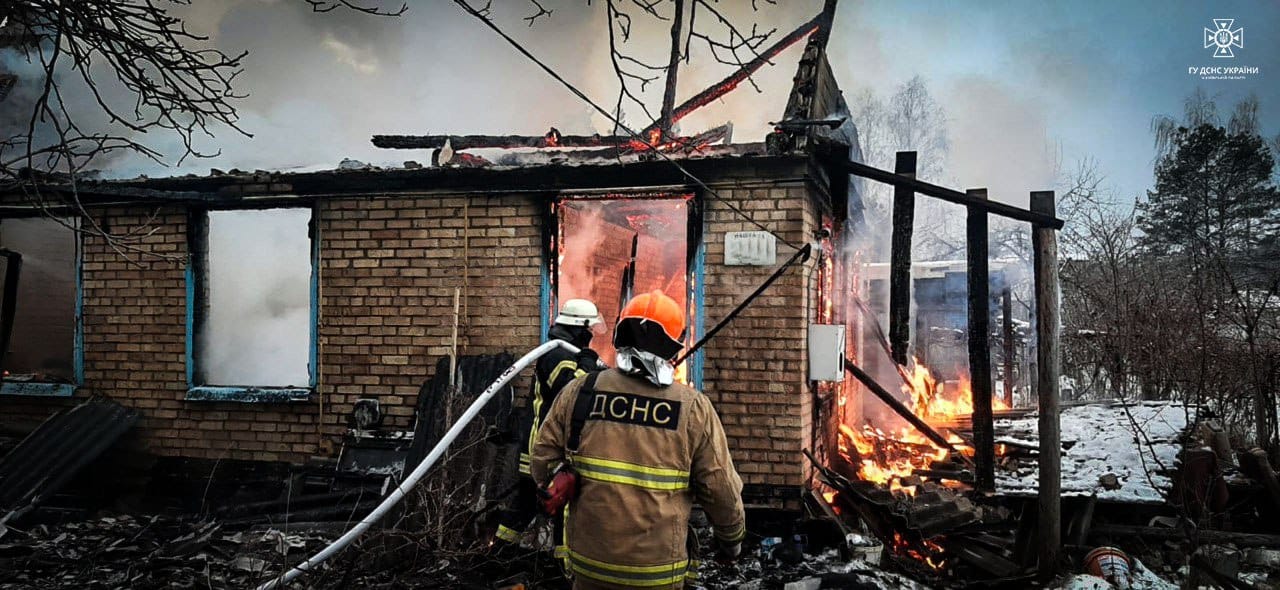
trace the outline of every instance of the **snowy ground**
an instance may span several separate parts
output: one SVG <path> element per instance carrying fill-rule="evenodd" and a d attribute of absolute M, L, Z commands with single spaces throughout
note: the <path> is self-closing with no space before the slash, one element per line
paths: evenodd
<path fill-rule="evenodd" d="M 1141 503 L 1162 503 L 1172 483 L 1168 475 L 1172 472 L 1181 446 L 1178 440 L 1194 418 L 1194 411 L 1177 402 L 1140 402 L 1126 406 L 1098 404 L 1064 408 L 1061 417 L 1061 438 L 1064 444 L 1074 443 L 1062 458 L 1062 492 L 1064 496 L 1084 496 L 1097 494 L 1099 500 Z M 1014 496 L 1031 496 L 1037 493 L 1038 470 L 1034 462 L 1024 461 L 1016 471 L 997 471 L 997 487 L 1001 493 Z M 997 420 L 995 430 L 1014 439 L 1037 440 L 1037 415 L 1033 414 L 1021 418 Z M 1099 479 L 1107 475 L 1115 475 L 1121 487 L 1113 490 L 1105 489 Z"/>
<path fill-rule="evenodd" d="M 820 588 L 854 588 L 896 590 L 929 590 L 931 588 L 900 575 L 884 571 L 875 566 L 862 561 L 841 559 L 834 549 L 818 555 L 806 555 L 802 562 L 792 565 L 785 565 L 769 560 L 762 560 L 750 555 L 743 558 L 733 568 L 724 568 L 711 561 L 704 561 L 699 570 L 698 587 L 709 589 L 768 590 L 810 590 Z"/>
<path fill-rule="evenodd" d="M 1155 575 L 1140 562 L 1135 560 L 1127 586 L 1131 590 L 1179 590 L 1177 585 L 1166 581 Z M 1060 586 L 1052 590 L 1115 590 L 1116 586 L 1101 578 L 1086 574 L 1077 574 L 1069 578 Z"/>

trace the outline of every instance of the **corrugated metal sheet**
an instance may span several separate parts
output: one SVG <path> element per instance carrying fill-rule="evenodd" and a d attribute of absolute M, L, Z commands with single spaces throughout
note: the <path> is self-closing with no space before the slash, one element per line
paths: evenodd
<path fill-rule="evenodd" d="M 48 498 L 73 478 L 78 471 L 95 460 L 138 420 L 139 413 L 106 398 L 95 397 L 79 405 L 50 417 L 0 461 L 0 520 L 11 518 L 14 511 L 22 512 Z"/>

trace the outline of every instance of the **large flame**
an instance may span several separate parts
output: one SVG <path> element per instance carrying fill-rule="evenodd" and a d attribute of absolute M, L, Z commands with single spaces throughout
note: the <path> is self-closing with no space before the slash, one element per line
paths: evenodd
<path fill-rule="evenodd" d="M 923 481 L 928 477 L 914 478 L 916 471 L 930 469 L 933 463 L 947 459 L 948 451 L 938 446 L 912 427 L 904 426 L 896 431 L 887 432 L 866 423 L 859 430 L 843 423 L 839 427 L 840 454 L 857 467 L 859 478 L 886 486 L 891 490 L 914 495 L 916 480 Z M 932 426 L 950 422 L 959 417 L 970 415 L 973 411 L 973 396 L 969 381 L 962 378 L 949 392 L 947 384 L 938 381 L 927 367 L 915 359 L 906 375 L 908 383 L 901 387 L 907 398 L 907 405 L 913 413 Z M 947 439 L 962 452 L 971 455 L 972 449 L 956 434 L 948 432 Z M 1008 409 L 1002 400 L 993 397 L 993 409 Z"/>

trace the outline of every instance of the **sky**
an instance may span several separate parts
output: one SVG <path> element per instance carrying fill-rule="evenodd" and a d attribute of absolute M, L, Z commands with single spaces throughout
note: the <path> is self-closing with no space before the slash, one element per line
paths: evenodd
<path fill-rule="evenodd" d="M 1280 2 L 968 2 L 841 1 L 828 51 L 835 75 L 849 98 L 865 87 L 886 95 L 915 74 L 923 77 L 936 100 L 945 107 L 951 148 L 945 182 L 959 188 L 988 187 L 993 199 L 1025 205 L 1028 191 L 1054 188 L 1060 171 L 1082 158 L 1094 158 L 1116 196 L 1131 199 L 1151 186 L 1153 146 L 1150 124 L 1155 114 L 1179 115 L 1183 99 L 1198 86 L 1216 97 L 1223 112 L 1249 92 L 1260 96 L 1262 129 L 1269 138 L 1280 132 Z M 428 162 L 425 152 L 378 150 L 368 142 L 373 133 L 541 134 L 553 126 L 566 133 L 609 132 L 610 124 L 451 2 L 413 2 L 405 16 L 389 19 L 339 12 L 313 14 L 302 0 L 202 0 L 184 12 L 191 29 L 209 34 L 211 43 L 227 51 L 249 50 L 238 86 L 250 96 L 237 103 L 247 137 L 223 130 L 200 145 L 221 155 L 164 169 L 138 159 L 122 158 L 110 163 L 110 175 L 205 173 L 211 168 L 270 169 L 336 166 L 344 157 L 375 163 Z M 521 19 L 531 12 L 524 1 L 494 0 L 494 20 L 600 104 L 611 109 L 617 88 L 609 65 L 603 7 L 575 0 L 543 0 L 555 13 L 529 26 Z M 760 141 L 783 110 L 800 49 L 797 45 L 757 77 L 762 93 L 745 86 L 681 122 L 687 134 L 732 120 L 736 142 Z M 755 22 L 782 35 L 818 12 L 822 0 L 784 0 L 753 14 L 748 0 L 719 2 L 737 22 Z M 695 45 L 690 64 L 682 66 L 678 100 L 692 95 L 732 70 L 708 59 L 705 48 Z M 1234 58 L 1215 58 L 1203 45 L 1203 29 L 1226 17 L 1244 29 L 1244 48 L 1233 48 Z M 656 61 L 667 51 L 667 25 L 638 16 L 629 48 Z M 1244 80 L 1203 80 L 1187 68 L 1235 66 L 1258 68 Z M 644 95 L 651 106 L 660 102 L 660 82 Z M 632 108 L 627 122 L 646 124 Z"/>

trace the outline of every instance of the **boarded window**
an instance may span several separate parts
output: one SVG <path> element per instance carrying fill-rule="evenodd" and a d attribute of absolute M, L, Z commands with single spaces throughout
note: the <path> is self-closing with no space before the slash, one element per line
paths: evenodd
<path fill-rule="evenodd" d="M 200 385 L 289 387 L 310 386 L 311 328 L 312 324 L 311 293 L 312 256 L 309 233 L 310 209 L 289 209 L 214 211 L 207 213 L 207 231 L 199 296 L 204 297 L 198 329 L 197 363 Z"/>
<path fill-rule="evenodd" d="M 16 379 L 40 382 L 75 383 L 74 357 L 76 320 L 77 266 L 77 232 L 66 225 L 72 222 L 39 217 L 0 220 L 0 247 L 22 254 L 22 264 L 17 295 L 14 324 L 8 352 L 4 359 L 4 368 Z M 6 260 L 0 257 L 0 277 L 4 276 Z"/>

